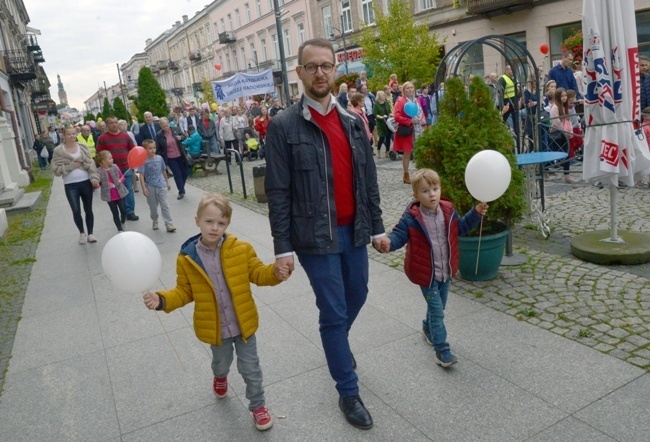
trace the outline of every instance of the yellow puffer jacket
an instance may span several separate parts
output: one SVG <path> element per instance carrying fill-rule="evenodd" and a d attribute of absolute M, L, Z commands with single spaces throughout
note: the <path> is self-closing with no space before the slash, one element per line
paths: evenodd
<path fill-rule="evenodd" d="M 168 313 L 193 301 L 195 305 L 193 321 L 196 336 L 203 342 L 213 345 L 221 345 L 221 318 L 214 287 L 204 268 L 195 247 L 201 235 L 196 235 L 185 242 L 177 259 L 177 283 L 174 289 L 156 292 L 165 299 L 164 311 Z M 257 256 L 252 246 L 246 242 L 239 240 L 231 234 L 227 234 L 221 248 L 221 263 L 225 279 L 231 294 L 234 309 L 244 341 L 256 332 L 259 321 L 257 309 L 252 295 L 250 282 L 260 286 L 273 286 L 282 282 L 273 275 L 273 264 L 265 265 Z"/>

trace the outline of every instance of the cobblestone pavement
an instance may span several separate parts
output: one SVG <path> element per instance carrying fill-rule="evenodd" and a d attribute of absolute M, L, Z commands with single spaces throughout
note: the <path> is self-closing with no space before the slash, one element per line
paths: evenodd
<path fill-rule="evenodd" d="M 457 279 L 452 286 L 453 292 L 515 317 L 643 368 L 650 369 L 650 268 L 649 264 L 629 267 L 602 266 L 582 261 L 571 256 L 569 242 L 571 237 L 582 232 L 609 228 L 609 189 L 598 189 L 585 183 L 568 185 L 561 182 L 559 173 L 547 182 L 547 208 L 552 234 L 547 241 L 536 231 L 532 223 L 525 218 L 514 230 L 515 253 L 526 255 L 528 261 L 523 265 L 502 267 L 496 279 L 484 282 L 471 282 Z M 398 221 L 412 194 L 410 186 L 402 183 L 401 162 L 387 159 L 376 159 L 385 225 L 389 229 Z M 208 191 L 223 192 L 239 204 L 259 213 L 268 214 L 268 206 L 255 200 L 252 167 L 262 165 L 263 161 L 243 162 L 248 198 L 244 201 L 239 169 L 232 169 L 234 194 L 229 194 L 227 174 L 204 176 L 200 174 L 189 179 L 191 184 Z M 619 229 L 649 232 L 650 228 L 650 190 L 633 188 L 619 191 L 618 211 Z M 382 255 L 369 247 L 370 258 L 392 267 L 402 268 L 403 251 Z M 221 164 L 218 169 L 225 173 L 225 165 Z M 579 169 L 573 173 L 580 176 Z"/>

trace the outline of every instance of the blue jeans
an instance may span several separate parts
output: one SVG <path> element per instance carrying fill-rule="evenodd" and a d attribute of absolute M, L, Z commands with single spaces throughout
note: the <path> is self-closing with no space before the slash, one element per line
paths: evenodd
<path fill-rule="evenodd" d="M 366 246 L 353 247 L 353 226 L 339 226 L 337 230 L 338 234 L 339 252 L 330 254 L 296 254 L 306 273 L 315 294 L 319 314 L 320 334 L 329 370 L 340 396 L 350 396 L 358 394 L 358 379 L 352 367 L 352 356 L 348 339 L 350 329 L 366 300 L 368 292 L 368 255 Z"/>
<path fill-rule="evenodd" d="M 94 216 L 92 209 L 93 187 L 89 179 L 84 181 L 64 185 L 65 193 L 73 214 L 73 220 L 80 233 L 84 233 L 84 227 L 81 212 L 80 200 L 81 200 L 85 214 L 86 225 L 88 234 L 92 234 L 94 225 Z"/>
<path fill-rule="evenodd" d="M 446 306 L 450 281 L 442 282 L 434 281 L 432 288 L 421 286 L 422 293 L 427 304 L 427 313 L 423 323 L 423 329 L 433 344 L 435 352 L 442 352 L 449 349 L 449 345 L 447 341 L 447 333 L 444 321 L 444 311 Z"/>
<path fill-rule="evenodd" d="M 41 153 L 43 149 L 47 149 L 44 147 L 43 146 L 40 150 L 36 150 L 37 154 L 38 162 L 40 169 L 43 170 L 47 167 L 48 162 L 48 158 L 45 158 L 41 157 Z"/>
<path fill-rule="evenodd" d="M 218 154 L 220 153 L 219 144 L 217 140 L 216 136 L 214 136 L 209 138 L 205 141 L 209 141 L 210 145 L 210 152 L 213 153 Z"/>
<path fill-rule="evenodd" d="M 265 401 L 263 385 L 263 377 L 258 356 L 255 335 L 251 336 L 244 343 L 239 335 L 235 337 L 222 339 L 222 346 L 210 346 L 213 354 L 212 368 L 214 376 L 219 377 L 227 377 L 233 360 L 233 346 L 236 350 L 237 356 L 237 368 L 246 384 L 246 396 L 249 401 L 249 411 L 265 406 Z"/>
<path fill-rule="evenodd" d="M 133 184 L 133 170 L 128 168 L 125 172 L 123 171 L 124 176 L 125 180 L 124 184 L 129 192 L 125 197 L 125 202 L 126 210 L 127 214 L 134 214 L 135 210 L 135 202 Z"/>

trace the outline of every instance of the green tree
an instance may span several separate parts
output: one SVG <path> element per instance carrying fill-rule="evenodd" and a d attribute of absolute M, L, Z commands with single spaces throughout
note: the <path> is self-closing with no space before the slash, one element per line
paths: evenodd
<path fill-rule="evenodd" d="M 105 119 L 110 116 L 114 116 L 114 112 L 110 105 L 109 101 L 107 97 L 104 98 L 104 99 L 102 111 L 103 118 Z"/>
<path fill-rule="evenodd" d="M 203 77 L 202 84 L 203 93 L 204 101 L 207 102 L 211 107 L 212 103 L 216 103 L 211 83 L 208 79 L 204 78 Z"/>
<path fill-rule="evenodd" d="M 114 115 L 119 119 L 123 119 L 129 122 L 130 118 L 129 114 L 124 103 L 120 97 L 116 97 L 113 102 Z"/>
<path fill-rule="evenodd" d="M 514 141 L 499 112 L 494 106 L 489 90 L 483 79 L 479 77 L 474 77 L 467 93 L 466 85 L 458 77 L 445 81 L 445 92 L 439 107 L 440 113 L 438 122 L 429 128 L 417 139 L 414 154 L 415 162 L 418 168 L 426 167 L 436 170 L 440 176 L 442 196 L 449 198 L 461 214 L 467 213 L 477 203 L 467 190 L 464 179 L 465 169 L 470 159 L 477 153 L 486 149 L 494 150 L 504 155 L 511 165 L 512 175 L 510 185 L 504 195 L 490 204 L 487 219 L 503 223 L 509 227 L 522 218 L 526 206 L 523 172 L 517 167 L 513 147 Z M 492 223 L 483 226 L 484 233 L 497 226 Z"/>
<path fill-rule="evenodd" d="M 386 14 L 379 2 L 375 2 L 375 25 L 363 27 L 357 42 L 365 51 L 364 61 L 372 75 L 369 79 L 369 85 L 372 90 L 383 88 L 388 82 L 390 74 L 396 74 L 400 83 L 416 79 L 418 85 L 427 84 L 433 81 L 441 56 L 441 46 L 438 41 L 438 34 L 430 33 L 427 24 L 416 25 L 410 7 L 411 2 L 399 1 L 391 1 Z"/>
<path fill-rule="evenodd" d="M 96 121 L 96 116 L 90 112 L 84 116 L 84 121 Z"/>
<path fill-rule="evenodd" d="M 138 96 L 135 103 L 138 110 L 137 117 L 139 121 L 144 121 L 143 113 L 148 111 L 157 116 L 167 116 L 170 112 L 166 102 L 165 93 L 149 68 L 145 66 L 140 69 L 138 80 Z"/>

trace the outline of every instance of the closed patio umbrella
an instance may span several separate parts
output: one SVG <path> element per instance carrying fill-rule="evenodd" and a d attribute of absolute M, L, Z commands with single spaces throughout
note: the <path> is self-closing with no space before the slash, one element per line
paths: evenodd
<path fill-rule="evenodd" d="M 607 183 L 610 189 L 610 238 L 605 241 L 620 242 L 616 230 L 617 188 L 620 182 L 631 187 L 644 170 L 650 168 L 650 155 L 640 124 L 640 99 L 637 40 L 633 0 L 583 0 L 583 76 L 585 80 L 585 120 L 587 126 L 584 145 L 583 177 L 586 181 Z"/>

